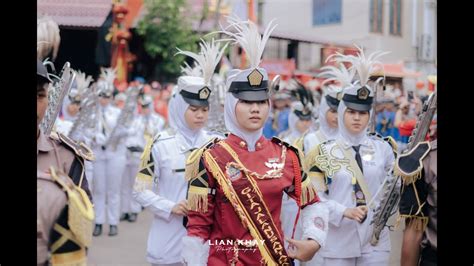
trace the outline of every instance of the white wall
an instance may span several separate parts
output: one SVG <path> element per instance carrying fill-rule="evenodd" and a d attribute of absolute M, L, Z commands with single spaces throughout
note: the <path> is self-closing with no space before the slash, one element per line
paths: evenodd
<path fill-rule="evenodd" d="M 278 27 L 275 31 L 296 33 L 299 35 L 342 43 L 356 43 L 364 46 L 368 53 L 377 50 L 393 51 L 381 60 L 386 63 L 397 63 L 402 60 L 411 61 L 416 61 L 416 48 L 412 46 L 412 41 L 413 1 L 417 1 L 419 18 L 417 16 L 417 36 L 419 37 L 423 30 L 423 1 L 417 0 L 402 0 L 402 27 L 401 36 L 393 36 L 389 34 L 389 0 L 384 0 L 383 14 L 384 13 L 383 34 L 369 33 L 369 16 L 370 0 L 342 0 L 342 23 L 329 25 L 317 26 L 312 26 L 312 0 L 265 0 L 263 7 L 263 21 L 265 25 L 273 18 L 277 18 Z M 302 67 L 305 68 L 319 64 L 314 60 L 319 59 L 319 50 L 313 48 L 309 49 L 304 45 L 299 49 L 299 54 L 310 57 L 310 59 L 304 59 Z M 310 55 L 306 54 L 310 50 Z"/>

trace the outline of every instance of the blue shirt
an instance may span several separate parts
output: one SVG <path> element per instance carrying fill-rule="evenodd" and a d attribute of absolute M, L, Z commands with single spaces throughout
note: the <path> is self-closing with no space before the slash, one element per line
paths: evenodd
<path fill-rule="evenodd" d="M 384 111 L 377 114 L 376 121 L 376 131 L 385 137 L 388 136 L 392 136 L 397 142 L 400 138 L 398 128 L 397 129 L 394 125 L 395 117 L 395 112 L 389 111 L 384 110 Z M 386 124 L 381 124 L 384 119 L 386 120 Z"/>
<path fill-rule="evenodd" d="M 289 127 L 288 123 L 288 119 L 290 111 L 290 108 L 286 108 L 280 111 L 279 111 L 276 119 L 278 119 L 277 121 L 277 125 L 278 125 L 277 129 L 273 129 L 272 125 L 273 125 L 274 116 L 269 116 L 266 122 L 265 123 L 263 130 L 263 135 L 267 138 L 269 139 L 273 137 L 273 136 L 277 136 L 282 132 L 288 129 Z"/>

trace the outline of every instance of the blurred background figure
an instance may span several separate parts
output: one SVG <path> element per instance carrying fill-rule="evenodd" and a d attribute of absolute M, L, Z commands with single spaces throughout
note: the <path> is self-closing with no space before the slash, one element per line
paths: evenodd
<path fill-rule="evenodd" d="M 272 106 L 271 111 L 267 120 L 265 123 L 263 130 L 263 135 L 267 138 L 271 139 L 274 136 L 278 136 L 282 132 L 288 129 L 288 121 L 290 110 L 291 96 L 281 88 L 278 92 L 274 94 L 270 102 L 271 102 Z"/>

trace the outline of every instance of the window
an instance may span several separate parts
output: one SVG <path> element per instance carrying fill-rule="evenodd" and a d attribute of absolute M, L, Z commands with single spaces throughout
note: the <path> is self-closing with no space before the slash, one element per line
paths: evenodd
<path fill-rule="evenodd" d="M 313 26 L 320 25 L 335 24 L 341 22 L 342 6 L 342 0 L 313 0 Z"/>
<path fill-rule="evenodd" d="M 371 0 L 370 5 L 370 31 L 376 33 L 383 33 L 383 0 Z"/>
<path fill-rule="evenodd" d="M 390 19 L 390 34 L 395 35 L 401 35 L 401 0 L 391 0 L 389 1 Z"/>

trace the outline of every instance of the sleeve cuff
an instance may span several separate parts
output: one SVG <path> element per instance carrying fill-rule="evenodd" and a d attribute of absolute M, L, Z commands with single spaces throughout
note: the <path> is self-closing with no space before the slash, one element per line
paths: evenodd
<path fill-rule="evenodd" d="M 141 205 L 147 208 L 152 211 L 152 213 L 164 219 L 169 220 L 171 215 L 171 211 L 176 203 L 158 195 L 153 192 L 149 190 L 145 190 L 139 193 L 135 198 Z"/>
<path fill-rule="evenodd" d="M 335 201 L 333 201 L 331 202 L 332 208 L 330 208 L 329 217 L 330 218 L 329 221 L 332 225 L 339 227 L 342 220 L 343 220 L 344 216 L 344 212 L 347 208 L 347 207 Z"/>
<path fill-rule="evenodd" d="M 322 247 L 324 247 L 328 229 L 328 219 L 329 211 L 326 205 L 327 204 L 315 203 L 306 207 L 302 210 L 303 218 L 303 239 L 312 239 L 316 241 Z"/>

